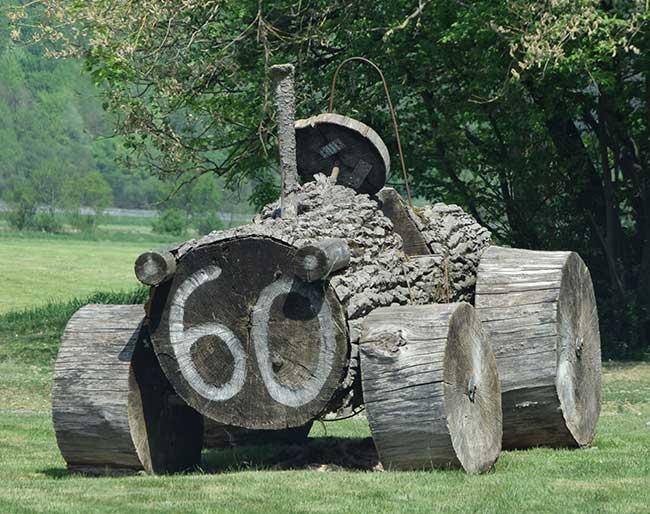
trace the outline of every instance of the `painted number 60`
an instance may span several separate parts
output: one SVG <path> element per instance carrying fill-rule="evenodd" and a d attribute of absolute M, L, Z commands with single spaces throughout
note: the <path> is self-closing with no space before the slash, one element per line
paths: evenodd
<path fill-rule="evenodd" d="M 318 298 L 323 292 L 302 282 L 295 282 L 285 277 L 266 286 L 260 293 L 252 313 L 252 326 L 250 334 L 255 352 L 259 372 L 270 395 L 277 402 L 290 407 L 299 407 L 314 399 L 325 383 L 332 367 L 336 344 L 334 324 L 329 303 Z M 184 325 L 185 306 L 188 299 L 197 288 L 204 284 L 218 279 L 222 271 L 218 266 L 209 266 L 194 273 L 185 280 L 177 290 L 171 304 L 169 320 L 169 332 L 171 345 L 182 375 L 197 393 L 210 401 L 225 401 L 237 395 L 246 383 L 248 357 L 240 340 L 227 326 L 216 322 L 203 323 L 186 329 Z M 308 299 L 312 305 L 321 305 L 318 313 L 320 346 L 316 371 L 298 388 L 289 387 L 278 382 L 273 371 L 268 341 L 268 330 L 271 307 L 275 299 L 291 292 L 296 293 Z M 216 386 L 206 382 L 197 369 L 191 354 L 191 348 L 199 339 L 208 336 L 218 337 L 227 347 L 233 357 L 234 363 L 232 375 L 226 383 Z"/>

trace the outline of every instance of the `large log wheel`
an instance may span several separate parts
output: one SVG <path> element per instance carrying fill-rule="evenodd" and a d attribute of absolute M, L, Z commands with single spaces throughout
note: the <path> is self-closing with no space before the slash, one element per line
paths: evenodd
<path fill-rule="evenodd" d="M 269 237 L 240 236 L 195 249 L 180 259 L 174 279 L 157 289 L 152 308 L 152 337 L 161 366 L 181 397 L 202 414 L 222 424 L 255 429 L 279 429 L 302 426 L 326 412 L 333 402 L 347 369 L 349 356 L 347 328 L 343 309 L 335 294 L 325 282 L 305 283 L 294 275 L 295 248 Z"/>

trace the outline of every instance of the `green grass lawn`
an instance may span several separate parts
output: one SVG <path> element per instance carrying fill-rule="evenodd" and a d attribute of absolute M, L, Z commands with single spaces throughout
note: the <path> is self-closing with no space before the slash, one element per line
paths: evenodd
<path fill-rule="evenodd" d="M 582 450 L 536 450 L 502 453 L 493 473 L 471 477 L 459 471 L 406 472 L 375 472 L 331 465 L 341 460 L 342 455 L 331 452 L 348 441 L 352 447 L 370 432 L 363 417 L 313 427 L 311 444 L 296 461 L 296 469 L 274 470 L 274 462 L 283 461 L 295 450 L 285 447 L 205 453 L 201 471 L 173 476 L 136 476 L 117 478 L 90 478 L 68 473 L 56 445 L 50 417 L 50 391 L 51 371 L 60 333 L 68 317 L 83 301 L 54 305 L 22 313 L 0 316 L 0 513 L 133 513 L 152 512 L 225 513 L 419 513 L 446 512 L 510 513 L 532 512 L 571 513 L 604 512 L 638 513 L 650 512 L 650 363 L 605 365 L 603 411 L 594 448 Z M 137 299 L 123 295 L 91 299 L 113 303 Z"/>
<path fill-rule="evenodd" d="M 21 309 L 54 301 L 64 301 L 80 296 L 84 296 L 96 291 L 104 291 L 130 289 L 138 285 L 132 268 L 136 258 L 141 252 L 164 243 L 165 240 L 140 237 L 125 241 L 118 238 L 102 240 L 90 240 L 74 235 L 50 235 L 6 233 L 0 235 L 0 285 L 0 313 Z"/>

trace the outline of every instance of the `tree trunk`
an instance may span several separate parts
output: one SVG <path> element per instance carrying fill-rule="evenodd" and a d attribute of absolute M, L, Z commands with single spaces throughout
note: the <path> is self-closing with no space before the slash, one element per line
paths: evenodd
<path fill-rule="evenodd" d="M 601 377 L 600 339 L 596 304 L 589 271 L 577 254 L 570 252 L 544 252 L 512 249 L 493 246 L 484 253 L 479 269 L 476 290 L 476 308 L 494 348 L 500 377 L 503 396 L 503 449 L 524 448 L 539 446 L 587 446 L 593 440 L 600 409 Z"/>
<path fill-rule="evenodd" d="M 133 472 L 143 469 L 149 472 L 171 472 L 191 468 L 200 462 L 202 418 L 176 396 L 159 367 L 142 323 L 144 312 L 143 305 L 88 305 L 79 310 L 71 319 L 66 327 L 55 366 L 52 396 L 52 413 L 57 442 L 70 470 L 92 473 L 112 473 Z"/>
<path fill-rule="evenodd" d="M 379 308 L 367 317 L 360 346 L 361 354 L 361 372 L 368 419 L 381 462 L 386 469 L 420 469 L 432 467 L 462 467 L 468 472 L 483 472 L 491 469 L 500 452 L 502 435 L 501 414 L 501 397 L 495 359 L 490 344 L 473 307 L 465 303 L 456 304 Z"/>

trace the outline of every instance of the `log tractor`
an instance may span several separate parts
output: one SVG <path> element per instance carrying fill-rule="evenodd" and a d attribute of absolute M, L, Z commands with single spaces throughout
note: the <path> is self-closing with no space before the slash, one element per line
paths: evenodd
<path fill-rule="evenodd" d="M 491 470 L 502 448 L 585 447 L 593 440 L 600 409 L 601 371 L 600 341 L 596 303 L 588 269 L 577 253 L 522 250 L 493 245 L 489 231 L 458 206 L 438 203 L 417 208 L 386 184 L 390 175 L 390 153 L 378 133 L 361 122 L 332 111 L 294 122 L 293 66 L 272 67 L 282 176 L 281 199 L 267 206 L 248 224 L 143 253 L 134 264 L 137 278 L 151 290 L 147 305 L 87 305 L 75 314 L 66 327 L 54 372 L 53 419 L 59 448 L 70 469 L 89 473 L 146 471 L 165 474 L 198 466 L 202 448 L 305 440 L 314 421 L 364 409 L 383 469 L 459 467 L 471 473 Z"/>

